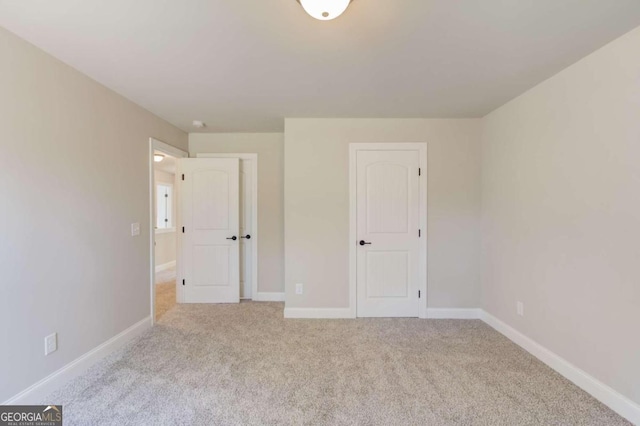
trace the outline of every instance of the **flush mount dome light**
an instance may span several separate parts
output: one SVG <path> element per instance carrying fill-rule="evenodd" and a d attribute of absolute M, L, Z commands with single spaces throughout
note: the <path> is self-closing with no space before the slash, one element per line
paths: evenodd
<path fill-rule="evenodd" d="M 164 155 L 160 154 L 154 154 L 154 162 L 162 162 L 165 157 Z"/>
<path fill-rule="evenodd" d="M 350 4 L 351 0 L 298 0 L 299 2 L 307 13 L 314 18 L 320 20 L 331 20 L 336 18 L 344 12 Z"/>

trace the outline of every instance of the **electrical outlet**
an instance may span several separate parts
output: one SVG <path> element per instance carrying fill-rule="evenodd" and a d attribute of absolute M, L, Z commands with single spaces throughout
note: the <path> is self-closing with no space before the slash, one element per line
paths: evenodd
<path fill-rule="evenodd" d="M 295 286 L 295 294 L 300 295 L 304 294 L 303 293 L 303 284 L 301 283 L 297 283 Z"/>
<path fill-rule="evenodd" d="M 140 234 L 140 223 L 135 223 L 131 224 L 131 236 L 139 236 Z"/>
<path fill-rule="evenodd" d="M 57 333 L 54 333 L 50 335 L 45 337 L 45 355 L 49 355 L 51 353 L 57 350 Z"/>
<path fill-rule="evenodd" d="M 524 307 L 523 302 L 518 301 L 517 304 L 516 309 L 517 307 L 517 314 L 520 316 L 524 316 Z"/>

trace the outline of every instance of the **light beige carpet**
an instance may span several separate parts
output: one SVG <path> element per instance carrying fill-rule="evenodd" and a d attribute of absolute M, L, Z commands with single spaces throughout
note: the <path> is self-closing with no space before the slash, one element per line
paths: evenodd
<path fill-rule="evenodd" d="M 617 415 L 482 322 L 471 320 L 367 319 L 349 320 L 284 320 L 282 303 L 248 303 L 232 305 L 178 305 L 167 313 L 152 330 L 97 365 L 43 402 L 64 405 L 65 425 L 302 425 L 628 425 Z"/>
<path fill-rule="evenodd" d="M 176 292 L 175 288 L 176 274 L 175 267 L 155 274 L 155 290 L 156 294 L 155 305 L 155 318 L 157 322 L 165 313 L 175 306 L 176 302 Z"/>
<path fill-rule="evenodd" d="M 160 319 L 167 312 L 176 305 L 176 298 L 175 281 L 171 282 L 156 284 L 155 287 L 156 295 L 156 299 L 155 306 L 156 304 L 155 315 L 156 321 Z"/>

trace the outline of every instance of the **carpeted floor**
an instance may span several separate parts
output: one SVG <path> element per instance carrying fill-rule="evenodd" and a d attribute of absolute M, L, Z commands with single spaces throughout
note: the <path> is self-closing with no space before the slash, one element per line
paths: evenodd
<path fill-rule="evenodd" d="M 156 273 L 155 276 L 155 290 L 156 294 L 155 307 L 155 321 L 159 320 L 165 313 L 175 306 L 176 302 L 176 291 L 175 286 L 176 282 L 176 272 L 175 267 Z"/>
<path fill-rule="evenodd" d="M 43 402 L 64 404 L 65 425 L 301 425 L 624 425 L 624 420 L 482 322 L 471 320 L 370 319 L 346 320 L 283 320 L 283 304 L 246 302 L 234 305 L 178 305 L 164 315 L 157 325 L 139 339 L 107 358 Z"/>

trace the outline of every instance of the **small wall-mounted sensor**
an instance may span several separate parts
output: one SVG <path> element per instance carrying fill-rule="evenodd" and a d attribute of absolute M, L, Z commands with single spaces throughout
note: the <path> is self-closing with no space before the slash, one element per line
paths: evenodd
<path fill-rule="evenodd" d="M 203 128 L 207 125 L 203 122 L 198 120 L 194 120 L 192 123 L 194 127 L 199 128 Z"/>

